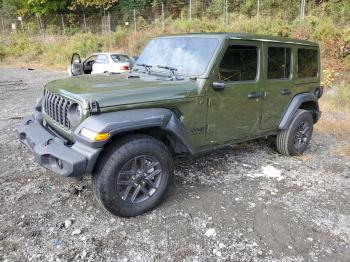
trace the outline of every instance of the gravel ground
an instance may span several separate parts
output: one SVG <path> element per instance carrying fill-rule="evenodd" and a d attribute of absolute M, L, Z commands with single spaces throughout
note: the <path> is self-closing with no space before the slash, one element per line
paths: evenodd
<path fill-rule="evenodd" d="M 350 159 L 335 154 L 337 147 L 350 147 L 350 141 L 343 138 L 314 134 L 310 149 L 301 157 L 284 157 L 275 152 L 272 142 L 264 139 L 227 148 L 193 159 L 176 160 L 175 178 L 166 200 L 157 210 L 135 218 L 127 219 L 112 216 L 99 208 L 92 194 L 90 176 L 81 181 L 59 177 L 40 167 L 33 161 L 33 157 L 16 139 L 15 130 L 20 121 L 19 117 L 30 113 L 44 83 L 53 79 L 64 77 L 65 73 L 54 72 L 28 71 L 24 69 L 0 69 L 0 167 L 0 260 L 5 261 L 294 261 L 350 261 Z"/>

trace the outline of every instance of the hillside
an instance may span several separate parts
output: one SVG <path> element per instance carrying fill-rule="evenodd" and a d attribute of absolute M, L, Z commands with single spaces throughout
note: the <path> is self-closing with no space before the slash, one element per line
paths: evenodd
<path fill-rule="evenodd" d="M 133 55 L 138 54 L 150 38 L 157 35 L 178 33 L 197 32 L 230 32 L 253 33 L 282 36 L 315 41 L 320 42 L 323 68 L 338 71 L 350 70 L 350 0 L 334 1 L 308 1 L 305 7 L 305 11 L 301 12 L 301 2 L 293 0 L 287 1 L 239 1 L 231 0 L 227 1 L 217 0 L 206 1 L 192 0 L 190 6 L 188 1 L 164 1 L 164 5 L 159 1 L 99 1 L 103 4 L 109 3 L 108 8 L 99 6 L 77 7 L 72 10 L 74 2 L 64 1 L 65 5 L 54 11 L 48 2 L 35 6 L 36 1 L 18 1 L 23 3 L 9 14 L 9 7 L 4 4 L 1 10 L 3 33 L 1 37 L 0 58 L 3 64 L 14 63 L 28 65 L 33 64 L 65 69 L 72 53 L 77 51 L 84 57 L 90 53 L 100 51 L 119 50 Z M 14 23 L 16 30 L 10 30 Z M 17 15 L 22 15 L 19 22 Z"/>

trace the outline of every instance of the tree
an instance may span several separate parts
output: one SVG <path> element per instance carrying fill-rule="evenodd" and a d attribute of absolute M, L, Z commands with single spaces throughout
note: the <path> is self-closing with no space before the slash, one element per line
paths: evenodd
<path fill-rule="evenodd" d="M 22 6 L 22 1 L 20 0 L 1 0 L 0 3 L 0 13 L 3 15 L 8 16 L 12 16 L 17 15 L 17 10 L 19 10 Z"/>
<path fill-rule="evenodd" d="M 73 0 L 70 6 L 71 9 L 75 9 L 79 7 L 81 8 L 94 7 L 99 8 L 104 7 L 102 8 L 108 9 L 117 3 L 118 3 L 118 0 Z"/>
<path fill-rule="evenodd" d="M 21 15 L 29 14 L 46 15 L 46 14 L 62 12 L 66 10 L 69 3 L 69 1 L 67 0 L 53 0 L 55 1 L 47 0 L 24 0 L 20 1 L 21 2 L 21 6 L 17 9 L 17 13 Z"/>

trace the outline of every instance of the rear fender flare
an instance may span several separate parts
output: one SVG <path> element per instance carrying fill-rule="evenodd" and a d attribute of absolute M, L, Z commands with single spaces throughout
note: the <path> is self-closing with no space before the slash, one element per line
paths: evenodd
<path fill-rule="evenodd" d="M 280 130 L 284 130 L 288 128 L 296 112 L 304 102 L 312 102 L 316 103 L 317 107 L 316 109 L 317 113 L 319 112 L 318 101 L 316 96 L 312 93 L 303 93 L 295 96 L 290 103 L 287 108 L 279 124 L 278 129 Z"/>

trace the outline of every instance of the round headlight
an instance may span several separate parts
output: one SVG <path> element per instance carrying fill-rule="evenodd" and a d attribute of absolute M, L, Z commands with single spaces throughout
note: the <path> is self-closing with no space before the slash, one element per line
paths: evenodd
<path fill-rule="evenodd" d="M 70 105 L 68 109 L 68 113 L 67 115 L 69 120 L 71 124 L 71 125 L 75 126 L 79 123 L 82 116 L 82 110 L 81 106 L 77 103 L 74 103 Z"/>

